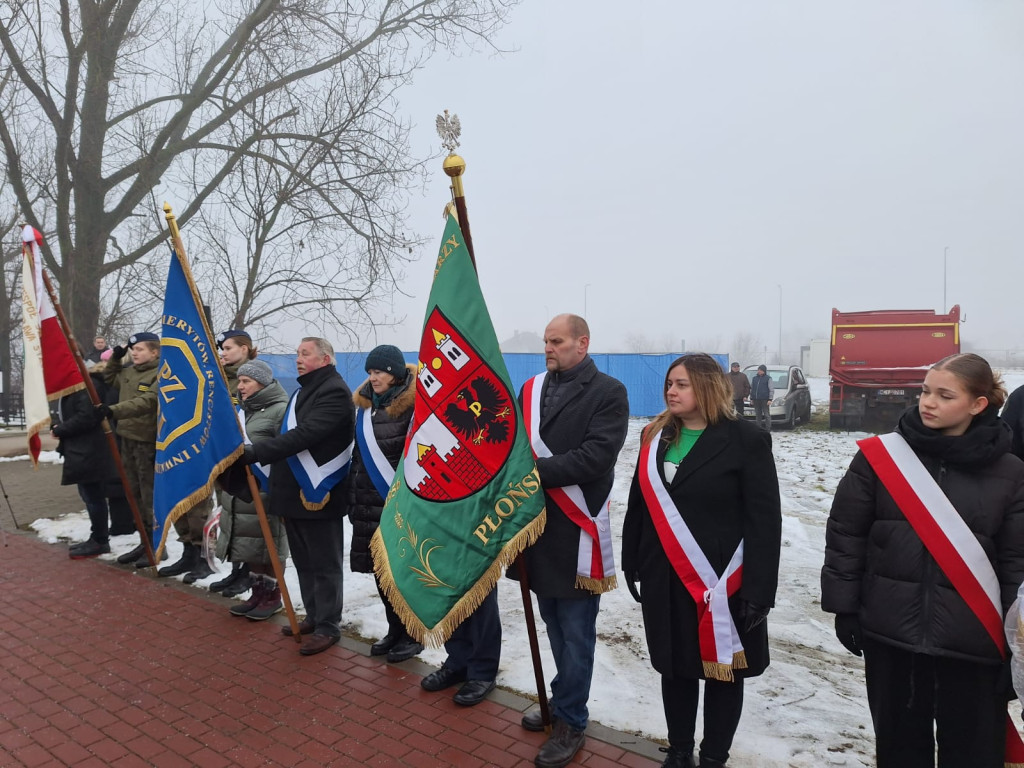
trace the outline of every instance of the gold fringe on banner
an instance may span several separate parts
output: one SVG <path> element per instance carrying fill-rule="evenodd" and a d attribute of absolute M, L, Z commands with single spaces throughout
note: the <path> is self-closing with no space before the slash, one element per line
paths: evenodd
<path fill-rule="evenodd" d="M 87 388 L 84 382 L 79 382 L 79 383 L 65 388 L 55 393 L 46 395 L 49 402 L 55 401 L 62 397 Z"/>
<path fill-rule="evenodd" d="M 176 521 L 201 501 L 212 495 L 217 478 L 244 453 L 244 446 L 240 445 L 234 451 L 216 465 L 211 473 L 210 478 L 206 483 L 188 496 L 177 503 L 169 513 L 164 524 L 159 544 L 154 554 L 158 565 L 161 559 L 161 555 L 166 543 L 167 536 Z"/>
<path fill-rule="evenodd" d="M 507 543 L 498 556 L 476 582 L 434 627 L 426 627 L 410 607 L 394 582 L 388 557 L 379 529 L 374 532 L 370 546 L 375 571 L 384 594 L 412 637 L 428 647 L 441 648 L 458 626 L 474 612 L 496 585 L 498 581 L 523 550 L 535 543 L 543 532 L 546 522 L 546 508 Z"/>
<path fill-rule="evenodd" d="M 318 511 L 324 509 L 330 500 L 330 492 L 325 496 L 323 501 L 318 503 L 308 501 L 304 495 L 304 492 L 300 490 L 300 500 L 304 508 L 309 511 Z"/>

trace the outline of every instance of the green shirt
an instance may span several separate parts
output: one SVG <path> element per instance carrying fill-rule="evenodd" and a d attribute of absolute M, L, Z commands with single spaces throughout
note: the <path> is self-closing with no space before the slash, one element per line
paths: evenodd
<path fill-rule="evenodd" d="M 681 433 L 675 442 L 669 445 L 664 458 L 665 462 L 677 465 L 681 462 L 690 451 L 703 432 L 703 429 L 697 430 L 682 428 Z"/>

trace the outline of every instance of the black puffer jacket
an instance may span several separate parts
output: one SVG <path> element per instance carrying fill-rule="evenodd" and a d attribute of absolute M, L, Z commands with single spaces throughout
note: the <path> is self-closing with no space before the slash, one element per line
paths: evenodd
<path fill-rule="evenodd" d="M 373 573 L 373 563 L 369 548 L 371 538 L 378 527 L 384 502 L 366 471 L 365 460 L 361 453 L 357 439 L 350 471 L 347 481 L 350 520 L 353 526 L 350 556 L 350 567 L 354 573 Z M 372 390 L 368 380 L 359 387 L 352 398 L 358 409 L 371 409 L 371 421 L 376 439 L 385 457 L 392 467 L 396 467 L 401 457 L 409 424 L 413 415 L 415 395 L 415 367 L 407 366 L 406 386 L 394 394 L 393 398 L 383 407 L 372 410 Z"/>
<path fill-rule="evenodd" d="M 1001 663 L 998 650 L 964 600 L 959 596 L 873 471 L 863 454 L 858 452 L 837 490 L 827 525 L 825 563 L 822 572 L 822 608 L 829 613 L 857 613 L 866 636 L 912 652 L 994 664 Z M 1010 431 L 991 408 L 976 417 L 964 436 L 948 437 L 924 426 L 916 407 L 906 411 L 897 428 L 983 546 L 999 578 L 1004 612 L 1010 606 L 1024 577 L 1024 463 L 1009 453 Z"/>

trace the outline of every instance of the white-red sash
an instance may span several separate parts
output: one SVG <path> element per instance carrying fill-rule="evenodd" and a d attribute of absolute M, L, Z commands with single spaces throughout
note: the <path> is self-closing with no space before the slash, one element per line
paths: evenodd
<path fill-rule="evenodd" d="M 658 471 L 657 462 L 657 446 L 663 434 L 660 430 L 640 451 L 638 478 L 643 496 L 662 546 L 671 565 L 695 602 L 698 620 L 699 648 L 706 678 L 733 681 L 733 669 L 747 668 L 746 656 L 728 605 L 728 598 L 738 590 L 742 582 L 743 543 L 741 539 L 722 576 L 717 574 L 683 519 Z"/>
<path fill-rule="evenodd" d="M 577 561 L 576 586 L 597 594 L 609 591 L 617 586 L 610 526 L 610 494 L 601 506 L 599 513 L 595 517 L 590 514 L 581 488 L 577 485 L 558 488 L 544 488 L 545 492 L 553 499 L 566 516 L 580 528 L 580 534 Z M 524 386 L 523 414 L 535 458 L 547 458 L 553 455 L 540 436 L 540 406 L 545 372 L 528 380 Z"/>
<path fill-rule="evenodd" d="M 940 568 L 991 637 L 1002 657 L 1006 658 L 1007 653 L 998 577 L 977 538 L 902 436 L 895 432 L 858 441 L 858 446 L 882 483 Z M 1008 715 L 1007 724 L 1005 765 L 1010 766 L 1024 765 L 1024 743 Z"/>

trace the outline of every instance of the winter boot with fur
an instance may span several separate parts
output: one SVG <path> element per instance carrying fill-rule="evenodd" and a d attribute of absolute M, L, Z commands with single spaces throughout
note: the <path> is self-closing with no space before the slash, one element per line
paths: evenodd
<path fill-rule="evenodd" d="M 262 600 L 266 589 L 265 583 L 261 577 L 257 577 L 253 579 L 252 593 L 247 600 L 233 606 L 228 610 L 232 615 L 239 616 L 245 616 L 257 607 Z"/>
<path fill-rule="evenodd" d="M 280 587 L 277 581 L 264 576 L 260 581 L 264 586 L 261 600 L 254 608 L 245 614 L 246 618 L 256 621 L 260 621 L 268 619 L 283 609 Z"/>

